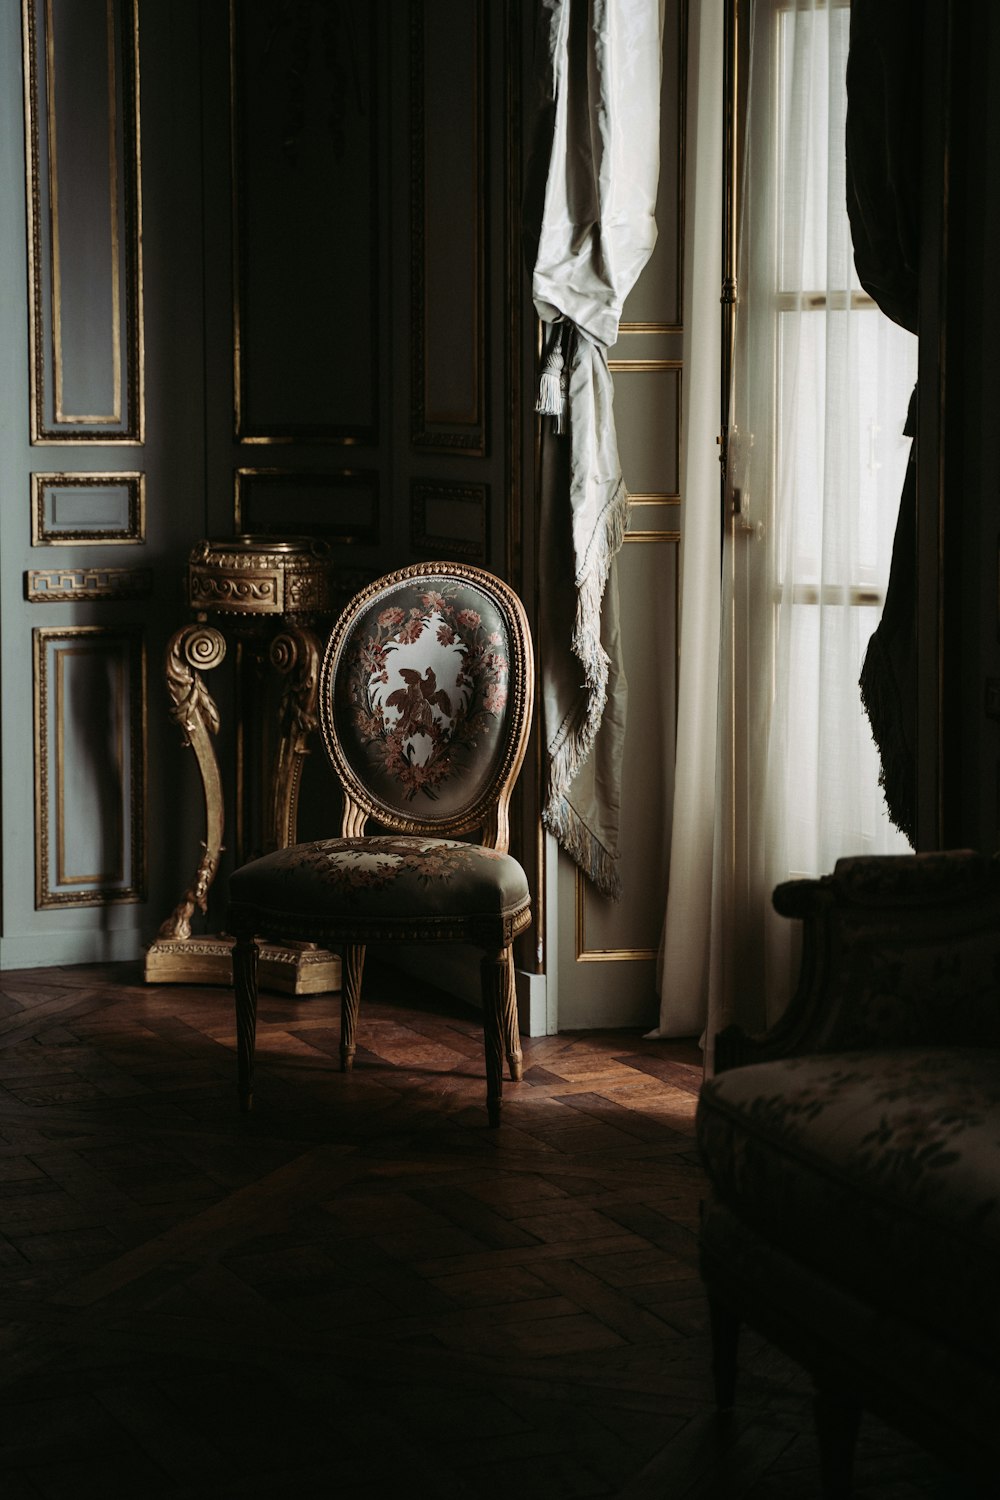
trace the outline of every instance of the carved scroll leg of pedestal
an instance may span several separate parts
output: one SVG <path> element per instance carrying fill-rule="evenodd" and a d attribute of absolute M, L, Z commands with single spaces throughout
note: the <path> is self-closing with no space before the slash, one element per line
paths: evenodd
<path fill-rule="evenodd" d="M 161 925 L 157 936 L 162 939 L 187 939 L 191 933 L 191 918 L 195 910 L 206 911 L 208 891 L 216 874 L 223 845 L 224 809 L 220 772 L 213 745 L 220 723 L 218 708 L 205 686 L 199 670 L 211 670 L 225 658 L 226 643 L 220 632 L 203 623 L 184 626 L 174 634 L 167 647 L 165 667 L 166 681 L 171 701 L 170 717 L 181 727 L 183 745 L 193 748 L 201 777 L 206 807 L 206 835 L 202 854 L 193 881 L 171 915 Z"/>
<path fill-rule="evenodd" d="M 356 1049 L 356 1033 L 360 1004 L 361 987 L 366 950 L 364 945 L 347 944 L 343 951 L 340 1060 L 342 1071 L 351 1071 Z"/>
<path fill-rule="evenodd" d="M 237 1040 L 237 1084 L 240 1107 L 245 1113 L 252 1108 L 257 1001 L 257 970 L 259 947 L 254 937 L 243 934 L 237 937 L 233 950 L 233 969 Z"/>
<path fill-rule="evenodd" d="M 501 1019 L 503 1045 L 511 1080 L 516 1082 L 521 1081 L 523 1074 L 523 1060 L 520 1042 L 512 950 L 508 947 L 505 951 L 505 983 L 502 1006 Z"/>
<path fill-rule="evenodd" d="M 502 1069 L 504 1046 L 504 1015 L 506 999 L 508 949 L 500 949 L 496 953 L 488 954 L 482 960 L 481 969 L 483 1017 L 487 1089 L 487 1107 L 489 1126 L 499 1127 L 502 1102 Z"/>
<path fill-rule="evenodd" d="M 272 838 L 276 848 L 287 848 L 296 841 L 298 793 L 304 758 L 309 752 L 309 738 L 318 726 L 318 690 L 320 647 L 317 638 L 308 629 L 293 625 L 284 629 L 271 643 L 270 660 L 274 668 L 290 678 L 282 697 L 280 714 L 281 732 L 275 759 L 272 787 Z"/>

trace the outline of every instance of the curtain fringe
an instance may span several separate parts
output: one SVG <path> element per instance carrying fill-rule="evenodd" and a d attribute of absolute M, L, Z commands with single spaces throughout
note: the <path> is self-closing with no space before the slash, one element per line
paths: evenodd
<path fill-rule="evenodd" d="M 555 836 L 560 846 L 574 861 L 602 894 L 616 900 L 620 899 L 622 890 L 617 857 L 611 854 L 580 819 L 564 796 L 552 796 L 542 814 L 542 825 Z"/>
<path fill-rule="evenodd" d="M 577 579 L 577 604 L 575 625 L 570 647 L 583 666 L 587 693 L 586 711 L 582 722 L 575 730 L 578 746 L 570 776 L 574 775 L 591 751 L 606 707 L 610 660 L 601 640 L 601 612 L 612 560 L 623 544 L 627 524 L 630 499 L 624 483 L 620 480 L 613 499 L 606 509 L 592 546 L 587 573 Z"/>
<path fill-rule="evenodd" d="M 583 666 L 586 695 L 583 711 L 565 724 L 561 739 L 549 749 L 549 787 L 542 822 L 603 893 L 618 899 L 621 893 L 616 856 L 603 847 L 574 813 L 567 800 L 571 784 L 592 751 L 606 707 L 610 661 L 601 641 L 601 610 L 612 560 L 623 544 L 628 518 L 630 498 L 624 482 L 620 480 L 590 549 L 587 573 L 577 580 L 577 609 L 571 649 Z"/>

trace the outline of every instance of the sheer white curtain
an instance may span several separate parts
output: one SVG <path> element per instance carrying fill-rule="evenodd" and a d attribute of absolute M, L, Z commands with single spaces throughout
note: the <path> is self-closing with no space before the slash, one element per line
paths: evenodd
<path fill-rule="evenodd" d="M 889 822 L 879 784 L 879 760 L 861 704 L 858 680 L 867 642 L 880 616 L 909 442 L 901 433 L 916 369 L 916 340 L 884 317 L 857 282 L 846 209 L 845 130 L 849 6 L 830 0 L 755 0 L 751 8 L 749 102 L 743 162 L 736 341 L 728 453 L 729 522 L 725 533 L 708 1026 L 709 1034 L 733 1018 L 754 1029 L 773 1022 L 787 1003 L 797 964 L 795 927 L 772 912 L 770 894 L 780 880 L 826 873 L 843 854 L 906 851 L 908 844 Z M 671 1031 L 670 948 L 667 944 L 660 1032 Z"/>
<path fill-rule="evenodd" d="M 680 674 L 671 851 L 671 878 L 658 967 L 658 986 L 662 999 L 660 1026 L 650 1036 L 688 1036 L 704 1027 L 708 988 L 716 789 L 715 780 L 720 610 L 719 575 L 721 554 L 719 450 L 721 351 L 720 271 L 722 220 L 724 0 L 702 0 L 689 10 L 685 186 L 686 234 L 685 252 L 681 480 L 682 533 L 681 554 Z"/>

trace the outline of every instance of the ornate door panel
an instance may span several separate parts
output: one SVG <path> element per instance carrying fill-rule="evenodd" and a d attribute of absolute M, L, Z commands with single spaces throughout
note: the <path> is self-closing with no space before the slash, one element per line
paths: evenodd
<path fill-rule="evenodd" d="M 161 655 L 182 539 L 203 526 L 199 183 L 181 164 L 198 158 L 198 103 L 188 62 L 198 51 L 196 4 L 140 8 L 133 0 L 24 0 L 23 9 L 7 0 L 0 9 L 0 363 L 0 564 L 2 572 L 3 965 L 8 966 L 136 955 L 151 912 L 165 897 L 184 819 L 163 817 L 169 802 L 148 683 Z"/>

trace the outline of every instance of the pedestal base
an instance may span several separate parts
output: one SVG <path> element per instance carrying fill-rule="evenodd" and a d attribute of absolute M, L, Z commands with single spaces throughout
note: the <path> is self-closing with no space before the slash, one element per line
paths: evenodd
<path fill-rule="evenodd" d="M 145 982 L 197 985 L 214 984 L 232 986 L 232 954 L 233 938 L 224 936 L 206 936 L 189 939 L 158 939 L 146 950 Z M 296 995 L 314 994 L 341 990 L 341 958 L 329 951 L 305 944 L 283 945 L 261 942 L 258 981 L 260 989 Z"/>

